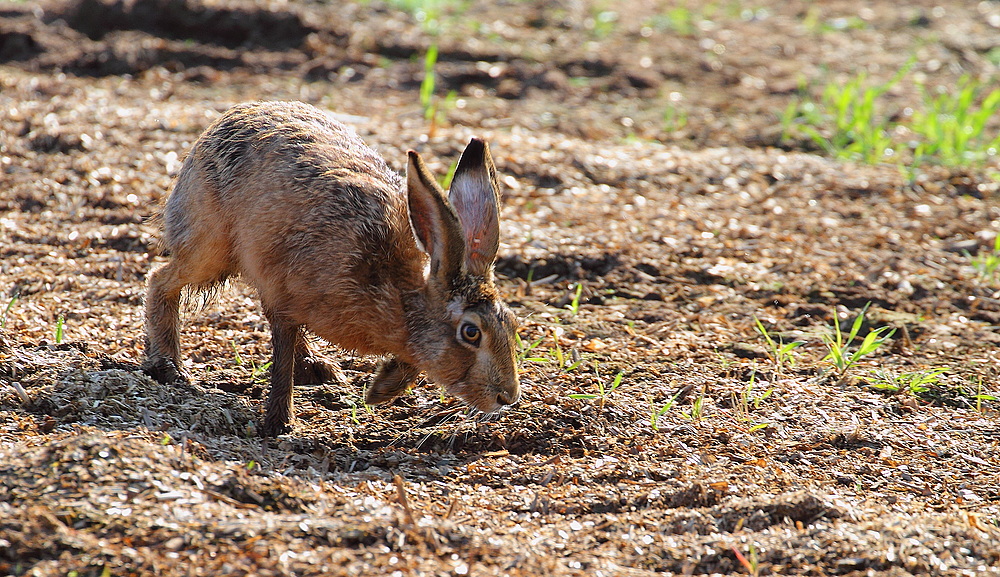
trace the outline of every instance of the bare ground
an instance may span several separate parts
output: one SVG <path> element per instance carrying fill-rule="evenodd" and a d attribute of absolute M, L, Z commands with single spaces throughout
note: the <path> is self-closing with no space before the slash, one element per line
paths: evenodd
<path fill-rule="evenodd" d="M 867 166 L 831 160 L 806 141 L 781 140 L 780 114 L 799 91 L 867 70 L 874 81 L 886 81 L 914 55 L 913 75 L 932 87 L 951 87 L 964 72 L 995 83 L 1000 9 L 995 3 L 769 2 L 694 10 L 689 30 L 672 3 L 636 1 L 615 9 L 596 2 L 500 3 L 443 12 L 435 27 L 378 1 L 334 8 L 323 3 L 69 0 L 0 6 L 0 307 L 12 301 L 0 332 L 0 572 L 15 575 L 357 575 L 614 575 L 740 573 L 778 574 L 997 575 L 1000 557 L 1000 290 L 971 266 L 971 255 L 989 250 L 1000 227 L 996 160 L 974 168 Z M 365 410 L 360 394 L 377 360 L 326 349 L 344 368 L 345 380 L 298 390 L 294 433 L 264 442 L 255 434 L 267 380 L 268 330 L 249 289 L 236 283 L 209 306 L 190 308 L 182 337 L 195 385 L 165 388 L 140 373 L 143 278 L 157 263 L 154 227 L 148 224 L 194 138 L 228 105 L 257 98 L 305 100 L 344 116 L 400 170 L 406 148 L 417 148 L 442 175 L 472 134 L 489 138 L 506 188 L 499 280 L 533 348 L 523 366 L 524 400 L 498 418 L 479 421 L 427 383 L 389 407 Z M 870 301 L 863 334 L 880 325 L 897 329 L 890 340 L 839 379 L 824 358 L 823 336 L 836 321 L 846 329 Z M 887 393 L 862 380 L 876 369 L 895 375 L 947 369 L 925 392 Z M 422 54 L 437 41 L 440 120 L 428 123 L 416 95 L 423 73 Z M 755 317 L 784 341 L 802 340 L 794 366 L 778 366 L 754 326 Z M 887 97 L 900 112 L 921 102 L 915 82 L 901 82 Z M 594 392 L 622 372 L 621 386 L 603 400 L 568 397 Z M 676 402 L 652 424 L 650 413 Z"/>

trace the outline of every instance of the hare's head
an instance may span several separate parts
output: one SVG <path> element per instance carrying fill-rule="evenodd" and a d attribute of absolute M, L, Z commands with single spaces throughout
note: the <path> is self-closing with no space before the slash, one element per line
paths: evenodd
<path fill-rule="evenodd" d="M 384 365 L 369 392 L 369 399 L 386 400 L 400 393 L 419 370 L 470 405 L 484 412 L 492 412 L 516 402 L 520 396 L 515 344 L 516 318 L 502 301 L 494 283 L 493 270 L 499 243 L 499 195 L 494 164 L 487 143 L 474 138 L 461 156 L 447 197 L 416 153 L 410 150 L 407 171 L 407 189 L 410 220 L 415 235 L 430 258 L 426 285 L 420 300 L 423 312 L 410 317 L 410 344 L 415 366 L 394 362 Z"/>

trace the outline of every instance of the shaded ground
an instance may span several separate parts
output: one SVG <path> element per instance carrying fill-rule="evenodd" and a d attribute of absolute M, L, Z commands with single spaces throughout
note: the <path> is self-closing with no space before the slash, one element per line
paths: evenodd
<path fill-rule="evenodd" d="M 932 88 L 953 86 L 964 72 L 996 83 L 1000 9 L 995 3 L 769 3 L 680 11 L 672 3 L 632 2 L 623 10 L 596 3 L 498 3 L 422 19 L 378 2 L 345 5 L 160 0 L 129 3 L 80 1 L 0 4 L 0 305 L 7 306 L 0 354 L 0 570 L 13 575 L 196 574 L 644 575 L 650 572 L 745 573 L 736 553 L 759 561 L 759 574 L 996 574 L 1000 559 L 1000 380 L 1000 290 L 971 266 L 973 254 L 988 252 L 1000 226 L 996 161 L 971 169 L 853 165 L 823 157 L 810 142 L 781 139 L 780 115 L 794 96 L 864 70 L 883 83 L 915 55 L 913 74 Z M 225 107 L 252 98 L 301 99 L 342 114 L 400 170 L 406 148 L 417 148 L 442 175 L 473 133 L 489 138 L 506 189 L 499 283 L 522 321 L 522 340 L 537 344 L 524 361 L 525 400 L 495 420 L 477 421 L 427 383 L 389 407 L 365 410 L 360 394 L 376 360 L 327 350 L 344 368 L 346 382 L 297 389 L 297 426 L 291 435 L 263 443 L 255 434 L 267 377 L 268 329 L 248 289 L 235 284 L 215 303 L 186 314 L 182 343 L 197 384 L 183 388 L 162 387 L 136 371 L 142 352 L 142 296 L 145 276 L 158 262 L 152 216 L 193 140 Z M 850 323 L 871 302 L 862 335 L 881 325 L 897 328 L 893 337 L 839 380 L 823 359 L 832 322 Z M 889 394 L 868 385 L 874 368 L 895 376 L 947 368 L 926 392 Z M 418 98 L 425 49 L 436 41 L 439 119 L 428 123 Z M 794 366 L 778 366 L 754 326 L 754 317 L 786 341 L 802 340 Z M 899 111 L 922 102 L 915 82 L 900 82 L 887 99 Z M 603 401 L 567 396 L 595 391 L 622 371 L 622 384 Z"/>

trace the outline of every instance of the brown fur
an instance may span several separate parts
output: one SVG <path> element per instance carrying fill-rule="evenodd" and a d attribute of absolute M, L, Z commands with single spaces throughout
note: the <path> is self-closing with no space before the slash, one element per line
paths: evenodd
<path fill-rule="evenodd" d="M 405 182 L 350 129 L 305 103 L 245 103 L 229 110 L 203 133 L 186 159 L 162 214 L 162 243 L 172 260 L 150 275 L 146 306 L 148 345 L 145 369 L 160 381 L 186 381 L 180 362 L 178 306 L 185 286 L 205 291 L 236 275 L 256 288 L 272 330 L 272 381 L 262 433 L 272 436 L 288 429 L 291 417 L 293 376 L 330 374 L 317 365 L 306 345 L 303 327 L 328 341 L 363 354 L 391 354 L 368 389 L 368 403 L 386 402 L 405 391 L 421 371 L 474 407 L 489 413 L 518 400 L 519 392 L 514 346 L 515 319 L 498 294 L 491 278 L 498 234 L 499 199 L 493 163 L 485 142 L 474 139 L 461 159 L 450 197 L 460 199 L 460 215 L 414 152 L 410 152 Z M 462 338 L 460 330 L 470 322 L 480 329 L 481 337 L 474 346 Z"/>

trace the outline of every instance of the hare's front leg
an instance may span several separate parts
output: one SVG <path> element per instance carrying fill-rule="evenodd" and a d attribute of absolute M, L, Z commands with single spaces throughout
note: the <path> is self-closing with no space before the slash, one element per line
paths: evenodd
<path fill-rule="evenodd" d="M 179 310 L 181 293 L 186 283 L 178 273 L 179 265 L 175 260 L 151 273 L 146 298 L 146 358 L 142 366 L 143 371 L 159 382 L 166 384 L 189 382 L 189 378 L 181 367 L 180 358 L 179 329 Z"/>
<path fill-rule="evenodd" d="M 365 403 L 369 405 L 374 405 L 389 402 L 405 392 L 413 383 L 420 371 L 415 366 L 405 363 L 395 357 L 391 357 L 382 363 L 366 394 Z"/>
<path fill-rule="evenodd" d="M 295 354 L 294 382 L 299 385 L 309 384 L 318 385 L 326 382 L 343 380 L 342 374 L 335 365 L 326 361 L 311 350 L 308 343 L 308 337 L 303 330 L 303 335 L 298 339 Z"/>
<path fill-rule="evenodd" d="M 293 391 L 296 351 L 301 349 L 300 342 L 303 338 L 302 328 L 284 319 L 268 307 L 264 307 L 265 315 L 271 326 L 272 338 L 271 384 L 262 431 L 263 436 L 272 437 L 289 432 L 293 406 Z"/>

